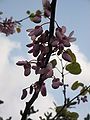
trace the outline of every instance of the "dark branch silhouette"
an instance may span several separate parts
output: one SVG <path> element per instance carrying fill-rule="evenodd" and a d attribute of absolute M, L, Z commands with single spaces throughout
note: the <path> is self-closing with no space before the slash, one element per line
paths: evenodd
<path fill-rule="evenodd" d="M 50 44 L 50 38 L 53 36 L 54 32 L 54 27 L 55 15 L 56 1 L 58 0 L 52 0 L 51 5 L 51 16 L 50 21 L 49 34 L 50 32 L 48 42 L 49 47 L 49 51 L 46 56 L 46 59 L 44 69 L 47 65 L 49 60 L 52 53 L 52 48 Z M 22 116 L 21 120 L 26 120 L 27 118 L 28 113 L 31 106 L 37 98 L 39 94 L 40 90 L 38 91 L 39 92 L 35 91 L 32 97 L 29 102 L 26 102 L 26 104 L 24 112 L 22 115 Z M 40 75 L 39 82 L 39 88 L 41 88 L 43 82 L 42 77 L 42 75 Z"/>

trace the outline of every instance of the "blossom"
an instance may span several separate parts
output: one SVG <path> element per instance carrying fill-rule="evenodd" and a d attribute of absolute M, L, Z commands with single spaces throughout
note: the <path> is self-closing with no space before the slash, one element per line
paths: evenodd
<path fill-rule="evenodd" d="M 67 61 L 70 62 L 72 62 L 72 58 L 68 53 L 67 51 L 64 51 L 62 55 L 62 58 Z"/>
<path fill-rule="evenodd" d="M 46 96 L 47 94 L 45 83 L 43 82 L 42 86 L 41 87 L 41 92 L 42 96 Z"/>
<path fill-rule="evenodd" d="M 51 78 L 53 75 L 53 68 L 51 63 L 48 63 L 46 67 L 47 68 L 40 68 L 39 64 L 38 66 L 32 66 L 32 69 L 36 70 L 35 71 L 35 73 L 42 75 L 42 79 L 45 80 L 48 78 Z M 42 62 L 43 62 L 43 61 L 42 60 Z"/>
<path fill-rule="evenodd" d="M 44 16 L 47 17 L 51 16 L 51 5 L 49 0 L 42 0 L 42 2 L 44 10 Z"/>
<path fill-rule="evenodd" d="M 60 79 L 58 78 L 53 77 L 55 78 L 52 80 L 52 88 L 56 89 L 60 87 L 58 86 L 62 86 L 63 85 L 61 81 L 60 83 Z"/>
<path fill-rule="evenodd" d="M 0 32 L 7 34 L 5 35 L 7 36 L 11 34 L 15 33 L 15 29 L 16 23 L 15 21 L 12 21 L 12 17 L 9 19 L 5 18 L 7 19 L 3 20 L 3 22 L 0 22 Z"/>
<path fill-rule="evenodd" d="M 32 37 L 33 36 L 37 37 L 37 36 L 41 35 L 43 31 L 42 26 L 35 26 L 34 30 L 33 28 L 31 29 L 27 29 L 26 31 L 30 33 L 28 35 Z"/>
<path fill-rule="evenodd" d="M 18 61 L 16 64 L 16 65 L 21 66 L 25 67 L 24 68 L 24 75 L 27 76 L 31 73 L 31 66 L 30 62 L 26 61 Z"/>
<path fill-rule="evenodd" d="M 53 75 L 53 68 L 51 63 L 48 63 L 46 67 L 47 68 L 43 68 L 38 71 L 39 74 L 42 74 L 42 79 L 45 80 L 48 78 L 51 78 Z"/>
<path fill-rule="evenodd" d="M 73 37 L 72 36 L 74 32 L 73 30 L 69 35 L 70 36 L 67 36 L 65 35 L 66 31 L 66 27 L 64 26 L 61 27 L 63 28 L 58 27 L 57 29 L 56 27 L 56 34 L 55 32 L 57 39 L 58 37 L 58 40 L 61 45 L 62 42 L 65 47 L 70 47 L 70 42 L 73 42 L 77 39 Z"/>
<path fill-rule="evenodd" d="M 39 81 L 36 81 L 33 85 L 33 87 L 35 90 L 37 94 L 40 90 L 42 96 L 46 96 L 47 94 L 47 92 L 46 87 L 44 81 L 41 86 L 40 88 L 40 84 Z"/>

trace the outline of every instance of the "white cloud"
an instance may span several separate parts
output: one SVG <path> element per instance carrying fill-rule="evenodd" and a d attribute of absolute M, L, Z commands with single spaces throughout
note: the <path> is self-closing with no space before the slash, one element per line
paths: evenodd
<path fill-rule="evenodd" d="M 29 99 L 29 97 L 23 101 L 20 100 L 21 94 L 22 87 L 23 88 L 29 86 L 33 82 L 38 80 L 38 78 L 34 76 L 33 71 L 30 77 L 24 77 L 23 72 L 23 68 L 21 67 L 17 67 L 15 64 L 17 60 L 21 60 L 18 58 L 24 58 L 21 56 L 13 56 L 13 59 L 11 54 L 12 50 L 14 50 L 20 48 L 20 44 L 16 42 L 12 41 L 5 37 L 1 36 L 0 37 L 0 72 L 0 99 L 4 100 L 5 103 L 2 105 L 0 105 L 0 115 L 4 117 L 5 119 L 9 117 L 9 116 L 13 116 L 13 120 L 20 120 L 20 116 L 19 111 L 24 109 L 25 101 Z M 74 51 L 76 53 L 77 59 L 81 65 L 83 70 L 82 74 L 78 76 L 68 75 L 68 80 L 66 81 L 70 83 L 73 79 L 76 80 L 80 80 L 88 84 L 90 80 L 89 81 L 90 76 L 89 72 L 90 68 L 90 63 L 87 59 L 86 56 L 81 53 L 77 45 L 72 45 L 72 51 Z M 34 118 L 35 120 L 38 114 L 43 115 L 44 112 L 48 111 L 48 108 L 53 106 L 53 100 L 55 103 L 54 97 L 53 99 L 52 95 L 48 95 L 48 96 L 44 98 L 40 95 L 40 96 L 36 102 L 35 103 L 35 109 L 40 108 L 40 112 L 35 115 Z M 11 57 L 13 62 L 11 64 L 10 61 L 9 57 Z"/>

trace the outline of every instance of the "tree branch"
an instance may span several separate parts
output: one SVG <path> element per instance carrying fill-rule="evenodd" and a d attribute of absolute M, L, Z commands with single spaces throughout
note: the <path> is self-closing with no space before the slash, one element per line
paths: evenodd
<path fill-rule="evenodd" d="M 47 65 L 49 60 L 52 53 L 52 46 L 50 44 L 50 38 L 53 36 L 54 32 L 54 27 L 55 15 L 56 1 L 58 0 L 52 0 L 51 5 L 51 15 L 50 22 L 49 33 L 50 31 L 48 43 L 49 49 L 49 51 L 46 56 L 46 59 L 44 69 Z M 38 91 L 39 92 L 35 91 L 32 97 L 29 101 L 30 102 L 26 102 L 26 104 L 24 112 L 22 115 L 22 116 L 21 120 L 26 120 L 27 118 L 27 116 L 31 106 L 37 98 L 39 94 L 40 90 Z M 40 89 L 41 87 L 43 82 L 42 77 L 42 75 L 40 75 L 39 81 Z"/>
<path fill-rule="evenodd" d="M 51 120 L 58 120 L 58 118 L 62 115 L 60 114 L 64 109 L 64 108 L 69 106 L 71 102 L 77 98 L 90 88 L 90 84 L 89 86 L 77 95 L 70 100 L 67 104 L 64 104 L 62 108 Z"/>

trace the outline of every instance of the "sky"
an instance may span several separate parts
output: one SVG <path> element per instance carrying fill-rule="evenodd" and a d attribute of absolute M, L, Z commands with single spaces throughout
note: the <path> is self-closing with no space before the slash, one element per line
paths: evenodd
<path fill-rule="evenodd" d="M 0 116 L 1 116 L 5 119 L 12 115 L 12 120 L 20 120 L 20 116 L 19 112 L 21 109 L 23 110 L 25 106 L 25 102 L 29 100 L 30 96 L 29 96 L 24 100 L 22 102 L 20 98 L 21 96 L 22 89 L 28 86 L 33 82 L 37 80 L 37 79 L 36 75 L 35 77 L 33 71 L 32 73 L 29 77 L 25 77 L 23 74 L 23 69 L 20 67 L 16 67 L 16 62 L 19 60 L 31 59 L 27 52 L 28 50 L 26 46 L 30 41 L 25 30 L 34 26 L 36 24 L 32 24 L 29 20 L 23 21 L 21 33 L 17 33 L 8 37 L 2 34 L 0 34 L 0 82 L 0 99 L 4 100 L 4 104 L 0 105 Z M 66 82 L 70 85 L 74 82 L 72 81 L 78 80 L 85 83 L 86 85 L 90 84 L 90 72 L 89 74 L 90 66 L 90 56 L 89 52 L 90 46 L 89 48 L 90 42 L 90 11 L 90 1 L 88 0 L 67 0 L 69 1 L 61 0 L 57 0 L 56 17 L 57 23 L 61 26 L 63 25 L 67 27 L 67 33 L 69 33 L 73 30 L 75 31 L 74 35 L 77 39 L 78 40 L 74 43 L 73 43 L 71 47 L 72 51 L 76 54 L 78 62 L 80 63 L 82 68 L 82 72 L 81 74 L 77 76 L 67 74 L 66 78 Z M 13 16 L 14 20 L 19 20 L 26 17 L 26 11 L 29 10 L 32 12 L 38 9 L 42 9 L 42 7 L 41 0 L 35 1 L 37 0 L 22 0 L 13 0 L 15 1 L 9 0 L 0 0 L 0 9 L 3 13 L 2 17 L 4 18 Z M 34 116 L 32 116 L 34 120 L 36 120 L 38 115 L 38 114 L 43 115 L 44 112 L 48 111 L 51 106 L 54 107 L 53 102 L 53 101 L 57 103 L 57 105 L 61 105 L 62 103 L 63 97 L 62 99 L 61 89 L 57 90 L 53 90 L 50 85 L 50 81 L 47 81 L 46 86 L 47 84 L 47 89 L 48 93 L 47 97 L 42 98 L 41 94 L 38 99 L 35 103 L 35 109 L 40 108 L 39 113 L 38 113 Z M 77 108 L 72 110 L 74 111 L 78 111 L 80 113 L 80 117 L 79 120 L 81 120 L 86 116 L 88 112 L 90 113 L 89 109 L 90 107 L 90 101 L 87 101 L 89 102 L 85 104 L 81 103 L 81 104 L 75 107 Z M 76 93 L 73 93 L 73 91 L 68 90 L 67 96 L 73 97 Z M 59 75 L 60 74 L 56 71 L 55 75 Z"/>

